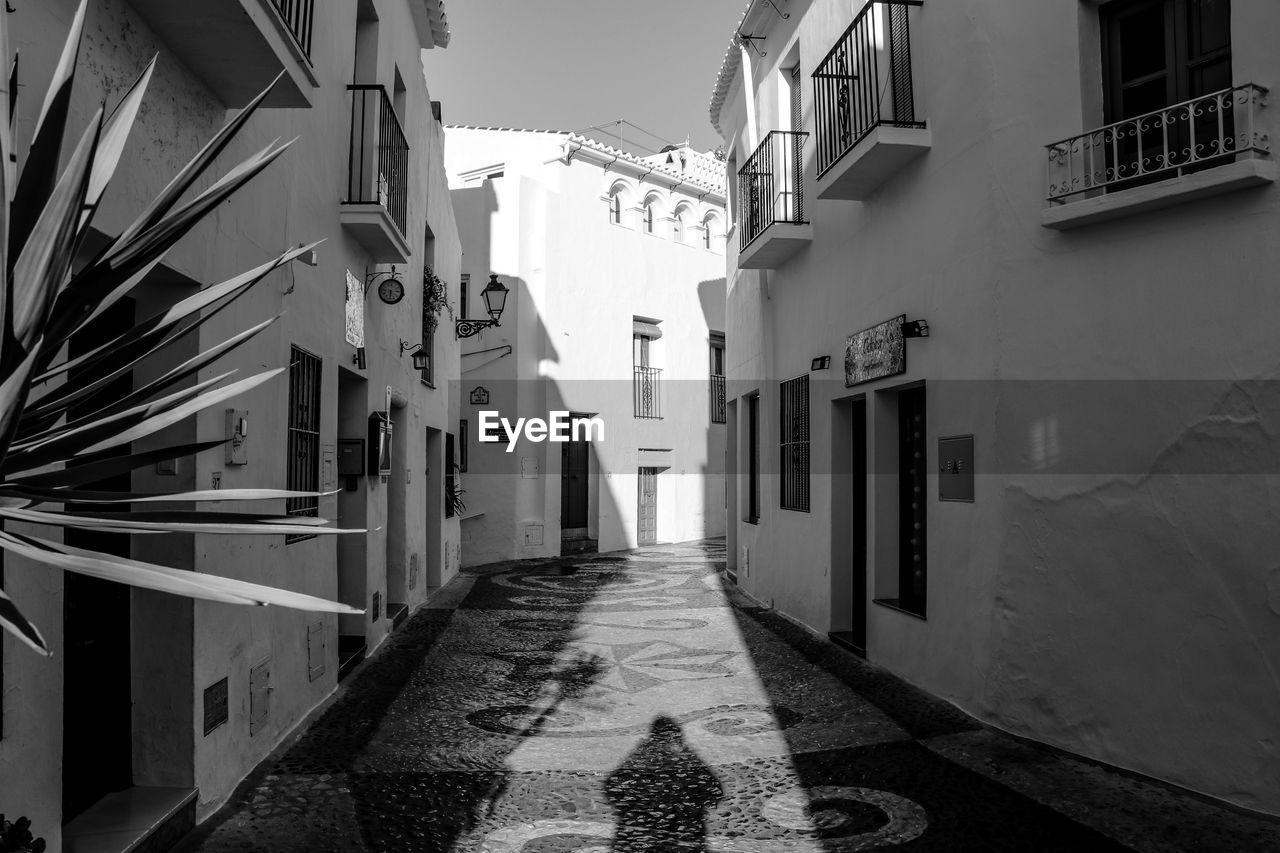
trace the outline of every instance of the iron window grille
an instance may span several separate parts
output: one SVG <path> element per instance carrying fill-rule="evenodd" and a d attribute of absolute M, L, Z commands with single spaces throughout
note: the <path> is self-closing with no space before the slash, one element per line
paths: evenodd
<path fill-rule="evenodd" d="M 780 428 L 781 491 L 780 504 L 782 509 L 805 512 L 810 510 L 810 426 L 809 403 L 809 376 L 805 375 L 781 383 Z"/>
<path fill-rule="evenodd" d="M 349 143 L 348 179 L 345 204 L 378 204 L 385 208 L 402 235 L 407 235 L 407 217 L 409 146 L 392 101 L 384 87 L 378 84 L 352 84 L 347 86 L 351 94 L 352 110 Z"/>
<path fill-rule="evenodd" d="M 286 477 L 288 490 L 315 492 L 319 490 L 321 400 L 322 362 L 320 358 L 296 346 L 292 346 L 289 371 L 287 446 L 286 453 Z M 319 516 L 319 499 L 315 497 L 286 498 L 286 515 L 291 516 Z M 315 537 L 306 534 L 286 535 L 286 544 Z"/>
<path fill-rule="evenodd" d="M 740 248 L 744 249 L 770 226 L 776 223 L 803 224 L 807 222 L 804 215 L 802 169 L 802 148 L 808 132 L 786 131 L 770 132 L 738 172 L 741 241 Z"/>
<path fill-rule="evenodd" d="M 876 127 L 923 128 L 925 124 L 915 118 L 911 59 L 909 7 L 923 5 L 922 0 L 874 0 L 866 5 L 813 72 L 817 170 L 822 177 Z"/>
<path fill-rule="evenodd" d="M 310 62 L 312 41 L 314 0 L 271 0 L 271 4 L 275 9 L 279 17 L 303 54 Z"/>

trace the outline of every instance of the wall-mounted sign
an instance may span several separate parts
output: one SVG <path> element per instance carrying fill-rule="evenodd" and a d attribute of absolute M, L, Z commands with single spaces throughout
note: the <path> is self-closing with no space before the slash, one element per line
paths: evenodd
<path fill-rule="evenodd" d="M 846 342 L 845 357 L 845 370 L 846 388 L 873 380 L 904 373 L 906 369 L 905 346 L 902 326 L 906 319 L 904 314 L 849 336 Z"/>
<path fill-rule="evenodd" d="M 470 392 L 470 403 L 473 405 L 487 405 L 490 400 L 489 391 L 482 386 L 478 386 Z"/>
<path fill-rule="evenodd" d="M 362 284 L 356 276 L 347 269 L 346 274 L 345 320 L 345 337 L 347 342 L 359 348 L 363 347 L 365 343 L 364 334 L 364 293 Z"/>

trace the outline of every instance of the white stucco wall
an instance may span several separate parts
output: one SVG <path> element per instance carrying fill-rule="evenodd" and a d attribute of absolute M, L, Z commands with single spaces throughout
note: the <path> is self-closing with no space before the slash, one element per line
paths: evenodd
<path fill-rule="evenodd" d="M 1271 272 L 1280 260 L 1271 232 L 1280 207 L 1273 185 L 1062 234 L 1042 227 L 1045 144 L 1100 124 L 1095 13 L 1091 4 L 1014 4 L 969 0 L 926 4 L 911 20 L 916 109 L 932 132 L 932 148 L 863 202 L 806 199 L 814 241 L 775 271 L 737 271 L 730 239 L 727 323 L 731 395 L 761 392 L 762 517 L 758 526 L 737 521 L 735 560 L 744 590 L 822 632 L 846 603 L 832 599 L 833 574 L 848 571 L 832 548 L 832 527 L 846 523 L 832 494 L 832 420 L 835 401 L 866 393 L 872 462 L 892 447 L 891 389 L 923 380 L 927 391 L 929 471 L 939 436 L 973 433 L 978 475 L 975 504 L 938 502 L 936 477 L 928 478 L 928 621 L 868 603 L 868 658 L 1002 728 L 1258 809 L 1280 813 L 1274 734 L 1280 619 L 1276 596 L 1273 441 L 1276 403 L 1268 392 L 1276 366 Z M 776 67 L 799 44 L 806 130 L 814 131 L 811 72 L 853 18 L 848 3 L 792 2 L 790 20 L 774 22 L 748 85 L 734 81 L 719 117 L 739 166 L 751 154 L 750 124 L 758 122 L 760 136 L 777 127 Z M 807 514 L 779 510 L 776 484 L 778 382 L 806 372 L 813 355 L 832 355 L 832 371 L 812 374 L 813 505 Z M 847 335 L 900 314 L 929 320 L 931 337 L 908 341 L 907 373 L 846 390 L 839 370 Z M 1280 10 L 1268 2 L 1232 3 L 1233 82 L 1274 85 L 1280 69 L 1270 45 L 1280 33 Z M 867 600 L 886 595 L 896 572 L 895 468 L 869 481 Z M 738 399 L 737 520 L 745 508 L 745 405 Z M 814 186 L 813 141 L 805 149 L 805 189 Z"/>
<path fill-rule="evenodd" d="M 478 443 L 477 410 L 499 408 L 504 416 L 544 417 L 554 409 L 598 415 L 606 423 L 606 441 L 591 445 L 590 535 L 604 552 L 636 545 L 637 468 L 647 465 L 640 448 L 661 448 L 658 505 L 658 541 L 679 541 L 724 534 L 723 462 L 725 426 L 710 423 L 708 375 L 710 331 L 724 331 L 723 256 L 703 248 L 696 225 L 715 205 L 704 190 L 670 190 L 663 183 L 629 181 L 633 206 L 651 189 L 662 196 L 653 235 L 640 232 L 638 211 L 625 209 L 623 226 L 609 222 L 606 195 L 618 175 L 582 158 L 560 161 L 564 134 L 449 128 L 448 161 L 465 253 L 463 271 L 471 274 L 472 317 L 483 314 L 480 292 L 494 272 L 511 291 L 501 326 L 467 340 L 462 361 L 461 400 L 472 424 L 468 472 L 463 478 L 470 517 L 463 521 L 465 564 L 560 553 L 561 447 L 521 441 L 509 455 L 503 445 Z M 661 320 L 662 338 L 655 344 L 652 364 L 661 368 L 662 419 L 636 419 L 633 411 L 632 322 L 635 315 Z M 681 199 L 690 205 L 685 243 L 672 240 L 673 224 L 663 218 Z M 504 176 L 493 180 L 466 182 L 457 176 L 500 163 Z M 490 406 L 470 406 L 467 398 L 476 385 L 491 391 Z M 525 545 L 528 525 L 542 525 L 542 544 Z M 479 351 L 511 345 L 512 355 Z"/>
<path fill-rule="evenodd" d="M 435 389 L 424 385 L 397 343 L 421 341 L 422 265 L 430 261 L 456 303 L 461 251 L 443 167 L 444 131 L 433 117 L 409 0 L 376 0 L 379 34 L 377 79 L 390 90 L 397 69 L 406 86 L 403 123 L 410 150 L 408 227 L 412 259 L 400 268 L 408 295 L 398 306 L 385 306 L 371 292 L 366 302 L 366 370 L 355 371 L 343 331 L 346 270 L 360 277 L 379 268 L 338 219 L 347 173 L 355 10 L 317 5 L 311 57 L 317 81 L 310 109 L 261 109 L 200 186 L 276 138 L 300 137 L 288 152 L 176 246 L 159 276 L 201 285 L 216 283 L 303 242 L 323 239 L 314 268 L 297 262 L 274 274 L 201 329 L 201 349 L 275 313 L 285 315 L 271 328 L 205 373 L 238 368 L 241 375 L 288 364 L 291 343 L 322 358 L 321 453 L 346 434 L 337 429 L 338 370 L 357 372 L 368 391 L 364 414 L 383 409 L 388 384 L 407 400 L 395 414 L 406 454 L 394 462 L 392 479 L 405 479 L 404 559 L 415 553 L 420 565 L 417 587 L 406 596 L 411 610 L 426 597 L 425 568 L 433 559 L 446 580 L 458 570 L 458 522 L 449 519 L 427 534 L 428 472 L 443 466 L 443 443 L 437 459 L 426 459 L 425 429 L 455 430 L 458 346 L 451 335 L 437 335 Z M 270 608 L 252 609 L 200 602 L 187 607 L 185 649 L 174 662 L 134 657 L 135 670 L 167 675 L 189 693 L 182 697 L 135 684 L 135 783 L 199 787 L 198 816 L 210 814 L 250 770 L 336 686 L 338 618 Z M 230 115 L 124 0 L 91 3 L 70 123 L 77 134 L 104 97 L 112 105 L 155 53 L 160 59 L 148 95 L 96 224 L 104 234 L 118 233 Z M 5 703 L 15 709 L 0 745 L 0 797 L 14 813 L 31 812 L 40 833 L 56 842 L 59 819 L 60 679 L 34 675 L 62 671 L 57 659 L 31 663 L 5 640 Z M 282 537 L 199 537 L 147 542 L 146 558 L 337 598 L 336 541 L 326 537 L 285 546 Z M 221 449 L 179 463 L 183 481 L 206 489 L 217 472 L 224 488 L 285 486 L 286 375 L 230 404 L 249 413 L 248 465 L 227 466 Z M 12 44 L 22 53 L 23 92 L 17 129 L 19 153 L 29 141 L 44 90 L 76 5 L 69 0 L 24 6 L 9 17 Z M 383 617 L 363 628 L 371 650 L 386 636 L 386 484 L 362 477 L 359 491 L 370 532 L 364 539 L 368 592 L 383 591 Z M 61 607 L 56 575 L 37 580 L 14 568 L 5 580 L 15 592 L 29 586 L 26 606 L 58 648 Z M 270 656 L 273 665 L 268 725 L 249 736 L 248 669 Z M 224 676 L 229 679 L 230 721 L 205 737 L 202 728 L 202 690 Z M 323 676 L 308 679 L 307 624 L 324 622 L 327 657 Z M 224 438 L 224 413 L 220 407 L 190 422 L 185 440 Z M 337 497 L 321 499 L 321 516 L 337 518 Z M 321 469 L 322 488 L 340 488 L 338 478 Z M 182 607 L 167 616 L 181 629 Z M 155 478 L 134 485 L 170 488 Z M 173 736 L 174 719 L 190 730 Z M 369 607 L 368 594 L 349 603 Z M 34 778 L 22 766 L 44 767 Z M 158 638 L 137 633 L 134 644 Z M 428 259 L 427 230 L 435 236 Z M 135 595 L 135 623 L 143 606 Z M 22 792 L 7 786 L 21 778 Z"/>

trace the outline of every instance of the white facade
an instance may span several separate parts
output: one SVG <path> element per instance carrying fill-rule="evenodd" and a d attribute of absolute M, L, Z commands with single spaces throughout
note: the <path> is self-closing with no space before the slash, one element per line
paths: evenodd
<path fill-rule="evenodd" d="M 732 219 L 727 255 L 730 565 L 744 591 L 814 629 L 864 648 L 868 659 L 1006 730 L 1259 810 L 1280 813 L 1274 736 L 1280 697 L 1280 581 L 1277 574 L 1275 375 L 1280 206 L 1266 135 L 1276 138 L 1278 113 L 1253 89 L 1280 84 L 1280 7 L 1267 0 L 1231 0 L 1228 21 L 1199 46 L 1230 61 L 1216 66 L 1233 93 L 1196 102 L 1201 144 L 1223 139 L 1216 115 L 1230 108 L 1228 155 L 1126 185 L 1106 170 L 1136 160 L 1122 137 L 1099 134 L 1046 148 L 1114 121 L 1120 83 L 1101 46 L 1122 2 L 1016 3 L 970 0 L 876 7 L 863 22 L 870 49 L 826 68 L 878 83 L 870 100 L 883 124 L 839 132 L 839 121 L 859 115 L 816 72 L 864 8 L 846 0 L 790 0 L 785 20 L 764 0 L 750 3 L 731 46 L 713 96 L 710 116 L 729 146 Z M 780 383 L 809 376 L 808 511 L 781 508 Z M 930 337 L 905 339 L 906 371 L 849 386 L 842 369 L 850 335 L 901 316 L 928 321 Z M 958 480 L 946 438 L 973 436 L 973 502 L 939 499 Z M 800 152 L 800 174 L 739 176 L 763 144 L 788 157 L 787 143 Z M 758 405 L 759 518 L 750 520 L 750 408 Z M 917 388 L 923 388 L 923 434 L 913 446 L 899 434 Z M 901 488 L 918 488 L 923 525 L 917 540 Z M 917 541 L 926 567 L 915 591 L 909 550 Z M 1149 117 L 1140 132 L 1149 154 L 1162 136 Z M 803 214 L 779 216 L 795 189 L 803 190 Z M 810 134 L 793 144 L 767 134 L 790 129 Z M 1188 134 L 1185 109 L 1164 119 Z M 904 454 L 915 445 L 923 453 L 917 474 Z M 1154 14 L 1183 15 L 1184 4 L 1169 2 Z M 831 356 L 829 370 L 810 370 L 819 356 Z M 1092 175 L 1076 158 L 1095 153 Z"/>
<path fill-rule="evenodd" d="M 724 330 L 722 163 L 686 148 L 642 159 L 568 133 L 449 127 L 447 164 L 464 252 L 462 271 L 468 282 L 468 318 L 486 317 L 481 293 L 493 273 L 510 291 L 501 323 L 463 341 L 460 399 L 466 426 L 463 523 L 463 565 L 553 555 L 576 548 L 623 549 L 638 544 L 642 503 L 651 540 L 673 542 L 724 534 L 723 469 L 725 426 L 712 421 L 711 345 Z M 505 418 L 545 418 L 556 410 L 597 417 L 604 424 L 605 440 L 592 442 L 573 460 L 568 444 L 519 440 L 513 444 L 479 442 L 479 411 L 497 411 Z M 634 338 L 637 328 L 656 335 L 642 357 Z M 641 469 L 657 469 L 645 498 Z M 644 358 L 648 367 L 638 379 L 635 365 Z"/>
<path fill-rule="evenodd" d="M 283 69 L 286 78 L 211 169 L 218 176 L 275 138 L 299 138 L 280 159 L 194 229 L 137 292 L 136 319 L 148 318 L 148 288 L 196 288 L 216 284 L 303 243 L 323 240 L 312 259 L 282 268 L 176 348 L 184 358 L 278 313 L 275 326 L 197 377 L 238 369 L 241 377 L 308 358 L 319 395 L 305 416 L 316 437 L 303 462 L 320 490 L 338 492 L 319 500 L 318 515 L 369 534 L 285 542 L 283 537 L 133 536 L 125 548 L 139 559 L 301 591 L 365 609 L 362 617 L 207 603 L 102 583 L 110 598 L 46 568 L 5 560 L 5 587 L 49 637 L 54 656 L 41 659 L 3 638 L 3 736 L 0 740 L 0 799 L 11 817 L 26 813 L 54 852 L 75 832 L 98 832 L 132 810 L 133 827 L 166 813 L 202 820 L 224 802 L 244 776 L 336 689 L 341 635 L 370 652 L 393 630 L 394 604 L 411 611 L 458 571 L 458 522 L 442 515 L 444 440 L 456 418 L 457 342 L 441 335 L 435 347 L 435 388 L 426 385 L 397 341 L 423 341 L 422 284 L 425 264 L 456 289 L 461 253 L 443 169 L 444 130 L 433 112 L 420 52 L 448 44 L 447 23 L 437 0 L 374 0 L 357 4 L 314 4 L 314 16 L 294 35 L 271 2 L 215 0 L 187 13 L 149 0 L 94 0 L 89 9 L 71 109 L 70 132 L 75 139 L 104 99 L 111 108 L 155 55 L 159 58 L 142 110 L 95 225 L 103 238 L 119 233 L 227 120 Z M 215 488 L 286 487 L 292 462 L 290 377 L 285 375 L 228 403 L 249 425 L 242 455 L 234 460 L 220 447 L 180 459 L 172 468 L 135 470 L 131 488 L 143 492 Z M 7 16 L 10 45 L 21 53 L 16 149 L 22 160 L 77 3 L 54 0 L 23 6 Z M 395 425 L 394 468 L 388 476 L 339 477 L 337 450 L 344 439 L 367 439 L 370 414 L 389 409 Z M 402 175 L 352 177 L 352 146 L 363 141 L 371 152 L 394 124 L 407 147 Z M 218 407 L 146 440 L 156 446 L 227 438 L 229 417 Z M 392 306 L 359 288 L 368 273 L 389 272 L 395 263 L 406 297 Z M 351 276 L 365 331 L 363 365 L 344 332 Z M 351 85 L 368 86 L 367 121 L 361 126 Z M 136 383 L 163 368 L 145 363 L 136 370 Z M 283 513 L 282 503 L 235 509 Z M 396 117 L 380 110 L 379 86 Z M 96 659 L 89 650 L 109 645 L 111 653 Z"/>

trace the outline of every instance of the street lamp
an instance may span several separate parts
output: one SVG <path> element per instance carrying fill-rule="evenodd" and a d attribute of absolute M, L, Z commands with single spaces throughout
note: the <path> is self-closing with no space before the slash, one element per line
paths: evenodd
<path fill-rule="evenodd" d="M 429 355 L 423 348 L 421 344 L 411 344 L 400 338 L 400 354 L 403 356 L 406 352 L 410 353 L 414 369 L 420 371 L 424 370 L 428 367 L 429 361 Z"/>
<path fill-rule="evenodd" d="M 466 338 L 477 334 L 485 328 L 500 325 L 499 321 L 504 309 L 509 289 L 499 282 L 496 274 L 490 274 L 490 281 L 481 293 L 490 319 L 486 320 L 472 319 L 463 319 L 456 321 L 456 338 Z"/>

